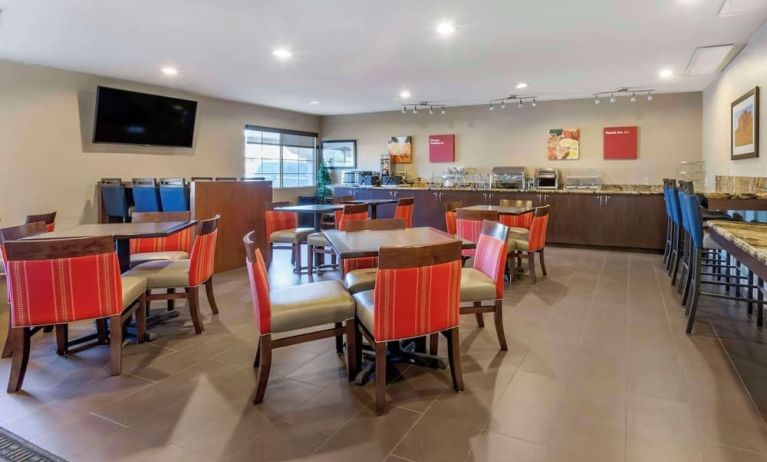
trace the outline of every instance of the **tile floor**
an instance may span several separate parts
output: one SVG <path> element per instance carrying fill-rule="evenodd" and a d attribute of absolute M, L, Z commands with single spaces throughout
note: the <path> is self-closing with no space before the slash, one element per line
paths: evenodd
<path fill-rule="evenodd" d="M 559 248 L 547 250 L 549 276 L 533 286 L 527 279 L 513 282 L 505 292 L 505 324 L 510 351 L 499 353 L 491 318 L 484 329 L 476 328 L 473 317 L 465 316 L 461 331 L 465 392 L 457 395 L 450 387 L 449 372 L 402 367 L 403 378 L 388 386 L 389 408 L 385 416 L 376 417 L 371 410 L 372 386 L 356 387 L 345 380 L 344 362 L 336 356 L 332 339 L 278 350 L 265 402 L 258 408 L 249 404 L 255 381 L 251 366 L 256 344 L 246 272 L 238 270 L 218 275 L 215 287 L 221 314 L 212 318 L 206 302 L 201 303 L 207 332 L 194 337 L 187 314 L 154 330 L 161 336 L 155 342 L 125 347 L 123 376 L 109 377 L 106 348 L 95 348 L 63 358 L 55 355 L 53 335 L 36 335 L 24 392 L 14 395 L 0 394 L 0 425 L 72 461 L 268 460 L 389 461 L 767 461 L 767 427 L 762 416 L 767 407 L 767 343 L 740 306 L 705 299 L 694 336 L 685 336 L 679 299 L 662 270 L 658 255 Z M 296 284 L 283 255 L 273 266 L 273 285 Z M 0 339 L 6 337 L 7 305 L 0 306 Z M 0 378 L 7 379 L 10 361 L 1 360 Z"/>

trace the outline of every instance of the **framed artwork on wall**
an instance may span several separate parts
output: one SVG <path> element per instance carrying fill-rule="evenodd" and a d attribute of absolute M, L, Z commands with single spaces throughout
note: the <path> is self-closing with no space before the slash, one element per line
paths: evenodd
<path fill-rule="evenodd" d="M 550 129 L 548 136 L 548 160 L 579 160 L 579 151 L 580 129 Z"/>
<path fill-rule="evenodd" d="M 412 163 L 412 136 L 391 136 L 388 141 L 388 152 L 391 157 L 391 161 L 395 163 Z"/>
<path fill-rule="evenodd" d="M 751 158 L 757 158 L 759 155 L 759 88 L 758 86 L 740 97 L 731 104 L 731 160 L 735 160 Z"/>
<path fill-rule="evenodd" d="M 322 155 L 322 160 L 328 169 L 351 169 L 356 168 L 356 140 L 323 140 L 321 149 Z"/>

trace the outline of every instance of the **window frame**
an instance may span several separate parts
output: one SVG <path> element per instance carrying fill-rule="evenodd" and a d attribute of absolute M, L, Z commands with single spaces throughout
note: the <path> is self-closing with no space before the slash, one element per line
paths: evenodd
<path fill-rule="evenodd" d="M 279 159 L 279 174 L 278 172 L 279 185 L 272 184 L 272 189 L 304 189 L 316 187 L 316 173 L 319 167 L 320 157 L 320 146 L 319 133 L 290 129 L 285 129 L 248 124 L 243 127 L 243 173 L 247 176 L 246 168 L 247 160 L 252 158 L 247 157 L 247 144 L 258 144 L 266 146 L 275 146 L 279 147 L 280 154 Z M 284 182 L 284 148 L 313 149 L 312 160 L 311 184 L 304 186 L 283 186 Z M 263 143 L 248 143 L 247 130 L 275 133 L 279 135 L 279 144 Z M 298 146 L 291 144 L 283 144 L 283 135 L 290 135 L 310 137 L 314 139 L 314 146 L 310 148 L 306 146 Z"/>

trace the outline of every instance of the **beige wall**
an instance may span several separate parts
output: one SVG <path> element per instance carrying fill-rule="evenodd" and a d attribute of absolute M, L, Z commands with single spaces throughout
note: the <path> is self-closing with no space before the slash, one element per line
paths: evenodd
<path fill-rule="evenodd" d="M 536 108 L 509 106 L 504 110 L 489 111 L 487 106 L 451 107 L 445 115 L 423 113 L 403 115 L 400 111 L 357 115 L 329 116 L 322 118 L 322 139 L 358 139 L 358 168 L 378 170 L 378 156 L 386 151 L 387 137 L 397 135 L 413 135 L 414 163 L 403 167 L 408 172 L 428 179 L 432 173 L 441 174 L 446 164 L 431 164 L 428 160 L 428 134 L 456 134 L 456 164 L 487 169 L 497 165 L 512 166 L 571 168 L 596 168 L 605 170 L 608 182 L 617 183 L 660 184 L 663 177 L 675 175 L 679 161 L 701 159 L 701 93 L 683 93 L 658 95 L 653 102 L 641 100 L 634 104 L 623 98 L 612 105 L 604 101 L 597 106 L 592 99 L 540 102 Z M 635 126 L 640 127 L 639 160 L 604 161 L 602 149 L 602 128 L 609 126 Z M 577 161 L 547 161 L 546 135 L 550 128 L 581 128 L 581 159 Z"/>
<path fill-rule="evenodd" d="M 319 131 L 319 117 L 282 110 L 203 97 L 173 90 L 41 67 L 24 65 L 0 60 L 0 221 L 0 227 L 19 223 L 27 213 L 58 210 L 58 222 L 63 225 L 85 222 L 95 222 L 95 182 L 102 177 L 118 177 L 127 178 L 145 176 L 161 177 L 180 176 L 241 176 L 243 172 L 243 129 L 246 124 L 311 131 Z M 195 145 L 190 149 L 95 145 L 90 143 L 96 86 L 100 84 L 199 100 Z M 292 198 L 309 190 L 286 190 L 274 193 L 277 199 Z"/>
<path fill-rule="evenodd" d="M 767 108 L 764 103 L 765 99 L 764 93 L 767 89 L 767 23 L 752 38 L 747 46 L 722 74 L 718 80 L 713 83 L 704 91 L 703 104 L 703 155 L 706 165 L 707 187 L 714 187 L 713 176 L 718 175 L 759 176 L 767 176 L 767 119 L 764 112 Z M 758 85 L 762 93 L 761 102 L 760 138 L 762 145 L 761 158 L 734 161 L 730 159 L 730 138 L 731 123 L 730 118 L 731 102 Z"/>

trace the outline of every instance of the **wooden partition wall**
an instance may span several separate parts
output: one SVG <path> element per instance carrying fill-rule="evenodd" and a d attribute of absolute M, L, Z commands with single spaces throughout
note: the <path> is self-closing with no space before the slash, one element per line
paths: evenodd
<path fill-rule="evenodd" d="M 218 213 L 221 217 L 218 227 L 217 245 L 214 271 L 218 272 L 245 266 L 245 253 L 242 238 L 250 231 L 256 231 L 256 244 L 267 257 L 264 216 L 264 205 L 272 200 L 272 184 L 268 181 L 194 181 L 190 187 L 190 205 L 193 219 L 208 219 Z"/>

